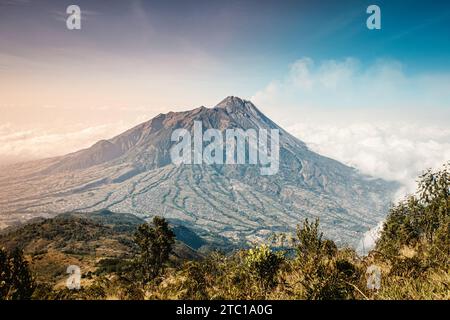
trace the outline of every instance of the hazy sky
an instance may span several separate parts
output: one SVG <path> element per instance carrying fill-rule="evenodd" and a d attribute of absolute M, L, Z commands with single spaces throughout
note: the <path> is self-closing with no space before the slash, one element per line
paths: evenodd
<path fill-rule="evenodd" d="M 35 0 L 0 0 L 0 163 L 66 153 L 91 144 L 99 139 L 110 137 L 161 112 L 190 109 L 201 105 L 212 106 L 230 94 L 250 99 L 270 117 L 321 152 L 358 167 L 371 174 L 398 179 L 400 165 L 395 160 L 402 159 L 411 164 L 404 175 L 409 179 L 421 168 L 450 159 L 450 132 L 450 3 L 446 1 L 371 1 L 359 0 L 337 1 L 219 1 L 209 0 L 201 1 Z M 71 4 L 80 5 L 82 12 L 82 30 L 66 29 L 66 7 Z M 366 7 L 375 3 L 381 7 L 382 30 L 368 30 Z M 347 150 L 351 146 L 359 146 L 358 150 L 371 149 L 355 159 L 355 150 Z M 434 151 L 424 159 L 423 144 Z"/>

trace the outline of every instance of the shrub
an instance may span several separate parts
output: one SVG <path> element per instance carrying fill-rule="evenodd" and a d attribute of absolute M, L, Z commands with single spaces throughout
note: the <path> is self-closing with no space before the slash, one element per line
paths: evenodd
<path fill-rule="evenodd" d="M 260 285 L 262 289 L 267 290 L 274 287 L 276 284 L 276 276 L 279 269 L 284 260 L 284 255 L 280 252 L 274 252 L 266 245 L 261 245 L 261 246 L 248 250 L 245 255 L 244 262 L 246 268 L 249 273 Z"/>

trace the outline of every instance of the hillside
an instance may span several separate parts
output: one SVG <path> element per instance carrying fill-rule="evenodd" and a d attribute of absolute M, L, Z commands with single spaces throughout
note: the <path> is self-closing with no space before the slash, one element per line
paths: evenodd
<path fill-rule="evenodd" d="M 116 268 L 115 264 L 122 260 L 131 259 L 136 253 L 136 246 L 133 242 L 133 234 L 139 225 L 146 222 L 134 215 L 112 212 L 104 210 L 88 214 L 78 213 L 70 213 L 62 214 L 50 219 L 36 219 L 28 223 L 3 230 L 0 234 L 0 246 L 10 251 L 16 248 L 22 249 L 24 253 L 29 259 L 34 273 L 39 281 L 51 283 L 58 283 L 67 278 L 66 268 L 70 265 L 76 265 L 81 267 L 83 274 L 96 272 L 105 268 Z M 177 241 L 174 249 L 173 260 L 185 259 L 199 259 L 202 255 L 183 241 Z M 180 240 L 190 241 L 197 249 L 199 244 L 203 244 L 203 240 L 184 227 L 174 226 L 174 230 Z"/>

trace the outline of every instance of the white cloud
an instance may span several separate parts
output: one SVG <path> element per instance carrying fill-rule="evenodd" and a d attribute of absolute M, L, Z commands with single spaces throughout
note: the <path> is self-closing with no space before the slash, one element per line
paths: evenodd
<path fill-rule="evenodd" d="M 136 121 L 128 123 L 123 121 L 96 126 L 84 127 L 80 124 L 78 129 L 74 129 L 70 131 L 57 130 L 29 129 L 18 130 L 16 127 L 9 123 L 0 126 L 0 165 L 12 163 L 20 161 L 24 161 L 62 155 L 89 147 L 98 140 L 110 138 L 125 131 L 134 125 L 143 121 L 143 117 L 138 117 Z"/>
<path fill-rule="evenodd" d="M 364 65 L 355 58 L 348 58 L 341 60 L 328 60 L 318 63 L 309 58 L 303 58 L 294 62 L 284 78 L 274 80 L 250 99 L 258 105 L 264 105 L 277 103 L 277 105 L 322 108 L 352 108 L 357 110 L 372 108 L 378 109 L 415 110 L 427 108 L 444 108 L 448 110 L 450 106 L 450 74 L 446 73 L 422 74 L 409 74 L 400 62 L 393 60 L 379 60 L 369 65 Z"/>
<path fill-rule="evenodd" d="M 314 151 L 345 163 L 358 169 L 363 173 L 382 178 L 401 182 L 404 187 L 399 193 L 398 198 L 406 193 L 414 192 L 416 188 L 416 178 L 424 170 L 428 168 L 437 168 L 450 159 L 450 129 L 446 127 L 432 126 L 397 122 L 387 123 L 357 123 L 349 125 L 332 125 L 316 123 L 301 123 L 288 127 L 287 130 L 302 140 Z"/>

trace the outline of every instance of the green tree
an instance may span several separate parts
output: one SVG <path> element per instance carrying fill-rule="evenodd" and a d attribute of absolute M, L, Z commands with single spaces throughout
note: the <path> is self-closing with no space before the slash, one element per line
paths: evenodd
<path fill-rule="evenodd" d="M 335 255 L 337 251 L 337 247 L 332 240 L 323 239 L 323 233 L 319 229 L 319 219 L 317 219 L 313 222 L 310 223 L 306 218 L 303 224 L 297 226 L 296 239 L 294 239 L 294 243 L 296 252 L 298 258 L 302 260 L 311 259 L 320 259 L 322 255 L 331 256 Z"/>
<path fill-rule="evenodd" d="M 431 170 L 426 171 L 420 178 L 418 182 L 418 191 L 391 209 L 383 229 L 380 239 L 377 244 L 377 249 L 392 256 L 398 255 L 399 251 L 405 246 L 411 247 L 422 246 L 420 252 L 429 252 L 433 258 L 435 258 L 443 263 L 447 264 L 450 253 L 450 240 L 449 236 L 450 232 L 450 162 L 441 169 L 435 172 Z"/>
<path fill-rule="evenodd" d="M 0 249 L 0 299 L 13 300 L 27 300 L 31 298 L 35 288 L 35 284 L 29 268 L 28 262 L 24 258 L 22 251 L 17 249 L 10 254 L 7 253 L 5 249 Z"/>
<path fill-rule="evenodd" d="M 166 263 L 167 263 L 172 252 L 175 241 L 175 235 L 164 218 L 156 216 L 152 220 L 152 225 L 146 223 L 139 226 L 134 236 L 134 242 L 138 245 L 140 252 L 135 262 L 140 280 L 145 284 L 150 282 L 160 276 L 164 269 Z"/>

